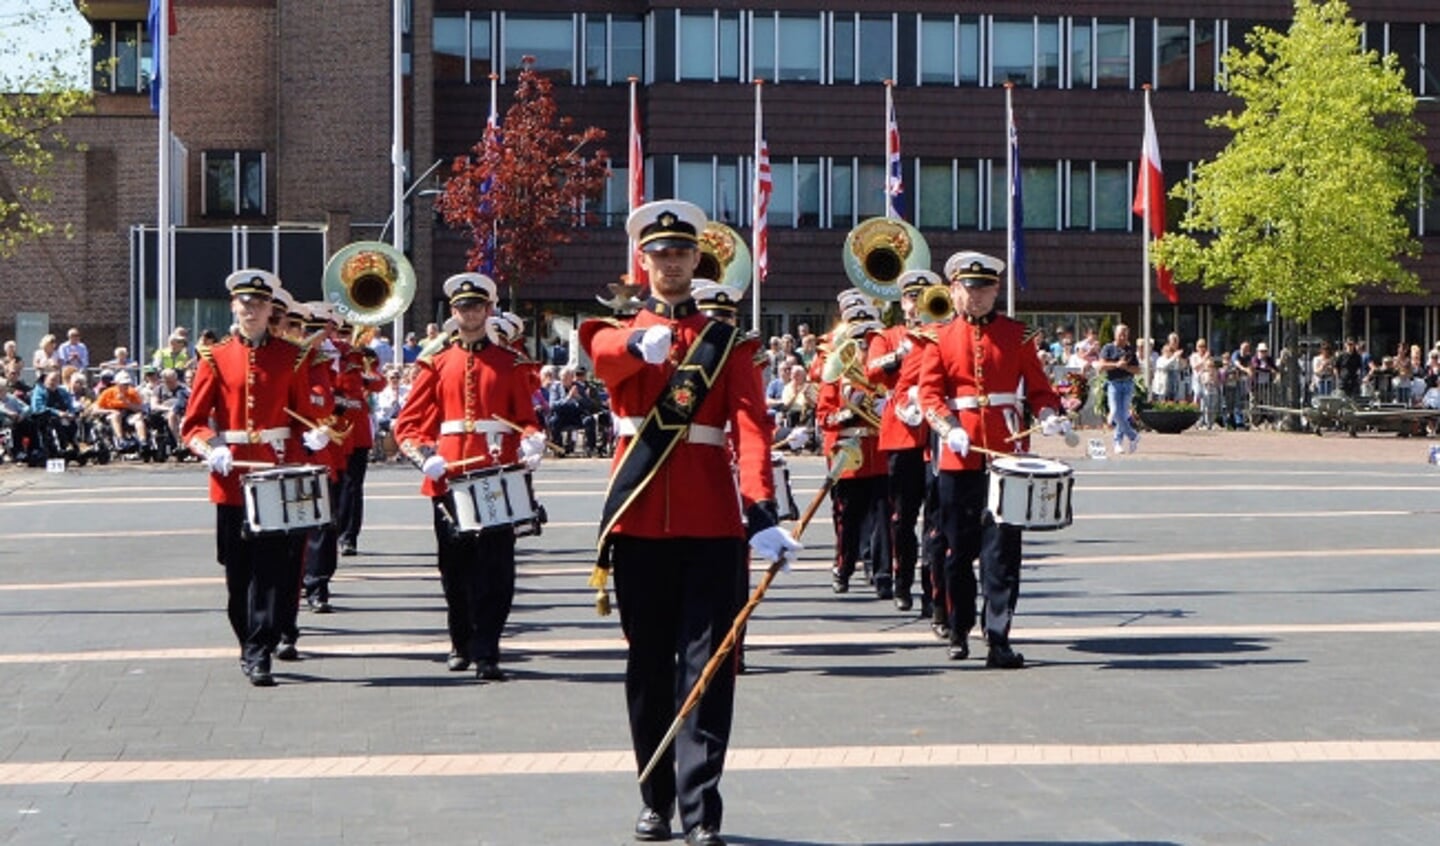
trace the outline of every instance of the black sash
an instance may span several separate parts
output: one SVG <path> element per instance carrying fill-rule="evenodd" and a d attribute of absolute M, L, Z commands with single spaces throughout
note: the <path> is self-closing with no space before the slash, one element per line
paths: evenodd
<path fill-rule="evenodd" d="M 607 541 L 615 523 L 651 480 L 675 447 L 687 434 L 690 421 L 707 396 L 739 336 L 738 329 L 718 321 L 709 321 L 690 348 L 664 390 L 631 439 L 624 456 L 611 478 L 604 503 L 597 546 L 600 554 L 599 566 L 608 566 Z"/>

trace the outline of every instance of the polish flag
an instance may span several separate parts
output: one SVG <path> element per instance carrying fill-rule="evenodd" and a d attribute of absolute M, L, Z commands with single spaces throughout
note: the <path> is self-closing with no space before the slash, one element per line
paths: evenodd
<path fill-rule="evenodd" d="M 1132 208 L 1134 214 L 1148 218 L 1151 237 L 1157 242 L 1163 237 L 1165 230 L 1165 191 L 1161 158 L 1152 112 L 1147 97 L 1145 109 L 1145 129 L 1136 190 Z M 1171 304 L 1178 303 L 1178 292 L 1173 282 L 1173 275 L 1169 268 L 1156 267 L 1156 281 L 1158 287 Z"/>

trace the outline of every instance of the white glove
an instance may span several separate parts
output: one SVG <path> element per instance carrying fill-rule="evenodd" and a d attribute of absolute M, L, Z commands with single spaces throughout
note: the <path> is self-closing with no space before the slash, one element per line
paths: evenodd
<path fill-rule="evenodd" d="M 643 360 L 649 364 L 661 364 L 667 360 L 672 343 L 672 331 L 670 327 L 665 325 L 657 325 L 646 329 L 638 343 Z"/>
<path fill-rule="evenodd" d="M 798 553 L 804 549 L 803 544 L 794 538 L 789 531 L 778 526 L 772 526 L 758 532 L 750 538 L 749 544 L 753 552 L 768 561 L 780 563 L 782 572 L 788 572 L 791 562 L 798 558 Z"/>
<path fill-rule="evenodd" d="M 901 341 L 895 351 L 896 359 L 902 359 L 912 351 L 914 346 L 912 341 L 907 337 Z"/>
<path fill-rule="evenodd" d="M 519 451 L 522 462 L 531 470 L 537 468 L 544 456 L 547 439 L 545 435 L 537 432 L 525 436 L 520 440 Z"/>
<path fill-rule="evenodd" d="M 439 455 L 430 455 L 422 464 L 420 469 L 423 474 L 433 480 L 438 480 L 444 477 L 447 468 L 445 459 Z"/>
<path fill-rule="evenodd" d="M 1043 436 L 1066 435 L 1071 431 L 1071 423 L 1067 417 L 1056 414 L 1051 409 L 1046 409 L 1041 415 L 1041 432 Z"/>
<path fill-rule="evenodd" d="M 809 434 L 806 429 L 797 426 L 790 431 L 786 438 L 787 445 L 793 450 L 800 450 L 807 446 L 809 442 Z"/>
<path fill-rule="evenodd" d="M 231 449 L 227 446 L 222 445 L 213 448 L 206 458 L 210 471 L 223 477 L 229 475 L 233 467 L 233 455 Z"/>
<path fill-rule="evenodd" d="M 303 432 L 301 440 L 305 447 L 313 452 L 317 452 L 324 449 L 330 442 L 330 435 L 322 429 L 316 428 Z"/>
<path fill-rule="evenodd" d="M 968 435 L 964 429 L 959 426 L 954 426 L 949 432 L 946 437 L 946 446 L 961 457 L 965 457 L 968 453 L 970 448 L 970 440 Z"/>

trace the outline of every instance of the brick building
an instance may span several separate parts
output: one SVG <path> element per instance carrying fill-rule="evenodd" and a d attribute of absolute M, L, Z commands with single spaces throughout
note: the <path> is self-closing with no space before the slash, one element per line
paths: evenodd
<path fill-rule="evenodd" d="M 502 115 L 524 54 L 554 78 L 561 111 L 606 130 L 616 171 L 585 242 L 561 249 L 559 270 L 522 288 L 519 307 L 539 341 L 553 341 L 573 319 L 600 311 L 593 298 L 623 271 L 628 75 L 639 76 L 648 197 L 676 195 L 697 201 L 748 237 L 755 77 L 764 77 L 765 130 L 774 172 L 765 331 L 791 330 L 797 320 L 825 326 L 835 291 L 849 285 L 838 259 L 853 223 L 883 211 L 884 79 L 891 78 L 902 141 L 907 217 L 918 222 L 938 265 L 953 250 L 972 247 L 1004 255 L 1005 132 L 1003 83 L 1012 80 L 1024 169 L 1028 290 L 1017 296 L 1019 312 L 1043 325 L 1095 323 L 1109 315 L 1139 322 L 1141 222 L 1128 212 L 1142 131 L 1142 85 L 1149 82 L 1167 178 L 1172 184 L 1225 142 L 1203 119 L 1231 104 L 1216 88 L 1215 57 L 1257 23 L 1283 28 L 1292 8 L 1289 0 L 1203 0 L 1183 6 L 1135 2 L 910 2 L 886 5 L 790 0 L 768 2 L 603 0 L 408 0 L 404 14 L 406 157 L 412 179 L 479 140 L 489 106 L 489 72 L 500 73 Z M 177 144 L 177 321 L 210 326 L 226 318 L 216 291 L 225 270 L 239 262 L 278 268 L 291 289 L 316 297 L 323 258 L 350 241 L 379 236 L 391 207 L 391 2 L 354 0 L 345 4 L 275 0 L 173 0 L 179 30 L 171 39 L 172 128 Z M 12 331 L 15 312 L 47 313 L 52 329 L 79 324 L 98 345 L 133 339 L 142 309 L 137 278 L 153 279 L 155 219 L 156 119 L 146 98 L 150 45 L 144 0 L 90 0 L 89 15 L 102 42 L 96 53 L 121 59 L 116 74 L 96 76 L 97 110 L 67 128 L 89 150 L 64 157 L 53 217 L 76 226 L 77 238 L 32 244 L 7 265 L 7 277 L 27 282 L 0 288 L 0 334 Z M 1440 213 L 1423 209 L 1415 218 L 1426 250 L 1420 265 L 1424 296 L 1367 295 L 1352 307 L 1347 327 L 1339 314 L 1318 315 L 1301 335 L 1334 337 L 1351 330 L 1388 349 L 1402 338 L 1429 346 L 1440 334 Z M 1417 97 L 1440 95 L 1440 13 L 1419 0 L 1356 0 L 1352 13 L 1366 24 L 1367 45 L 1400 55 Z M 437 225 L 422 189 L 410 201 L 409 252 L 421 281 L 406 325 L 425 324 L 439 309 L 437 281 L 461 268 L 468 238 Z M 1275 333 L 1262 308 L 1235 313 L 1213 292 L 1183 286 L 1178 307 L 1156 298 L 1154 334 L 1176 327 L 1188 341 L 1204 333 L 1218 347 Z M 1434 160 L 1440 148 L 1440 109 L 1425 100 L 1418 110 Z"/>

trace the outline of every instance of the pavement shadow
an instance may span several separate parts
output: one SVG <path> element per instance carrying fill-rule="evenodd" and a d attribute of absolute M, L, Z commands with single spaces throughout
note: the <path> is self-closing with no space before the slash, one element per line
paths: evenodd
<path fill-rule="evenodd" d="M 1276 658 L 1230 657 L 1268 652 L 1270 639 L 1215 636 L 1176 636 L 1178 637 L 1096 638 L 1076 640 L 1067 647 L 1070 652 L 1117 656 L 1099 661 L 1078 661 L 1052 660 L 1033 663 L 1061 665 L 1092 664 L 1102 669 L 1145 670 L 1202 670 L 1254 665 L 1288 665 L 1308 663 L 1302 659 Z"/>

